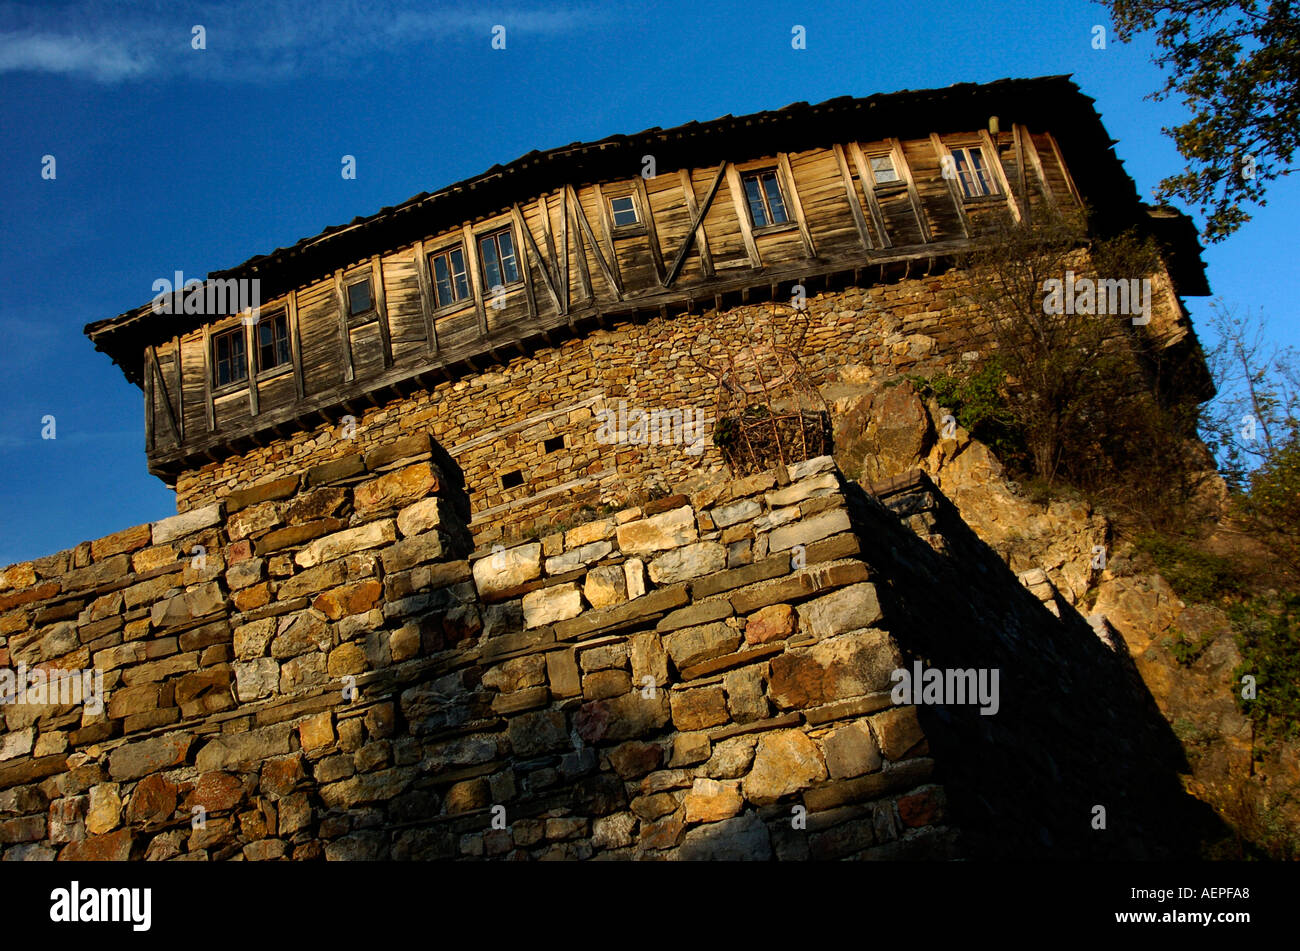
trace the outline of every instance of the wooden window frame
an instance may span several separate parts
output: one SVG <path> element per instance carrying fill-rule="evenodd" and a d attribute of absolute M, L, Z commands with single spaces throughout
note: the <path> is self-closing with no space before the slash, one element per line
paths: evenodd
<path fill-rule="evenodd" d="M 796 230 L 799 226 L 791 202 L 791 189 L 779 162 L 761 162 L 736 168 L 741 193 L 740 198 L 747 213 L 752 234 L 756 237 Z M 773 222 L 759 227 L 755 221 L 745 188 L 746 177 L 760 176 L 770 172 L 774 177 L 783 202 L 786 220 L 779 223 Z M 766 192 L 762 191 L 765 208 L 770 213 Z"/>
<path fill-rule="evenodd" d="M 993 189 L 981 195 L 967 195 L 959 171 L 955 180 L 956 194 L 964 204 L 975 205 L 997 202 L 1006 202 L 1007 196 L 1002 189 L 999 175 L 993 163 L 1001 164 L 998 156 L 994 155 L 991 162 L 984 143 L 978 139 L 966 139 L 953 142 L 943 141 L 944 150 L 952 157 L 956 170 L 957 157 L 956 152 L 961 151 L 967 153 L 967 160 L 969 165 L 971 152 L 978 150 L 982 164 L 983 178 Z"/>
<path fill-rule="evenodd" d="M 294 351 L 291 325 L 287 308 L 278 308 L 265 315 L 259 316 L 258 321 L 252 325 L 253 362 L 256 378 L 260 381 L 270 379 L 292 371 L 294 367 Z M 269 322 L 281 319 L 284 323 L 285 342 L 288 350 L 288 356 L 285 361 L 268 368 L 261 367 L 261 348 L 259 338 L 259 329 L 264 322 Z"/>
<path fill-rule="evenodd" d="M 489 238 L 495 238 L 504 232 L 510 235 L 518 277 L 513 281 L 507 282 L 503 281 L 500 286 L 508 293 L 512 290 L 524 287 L 525 283 L 524 271 L 525 262 L 520 253 L 520 245 L 512 223 L 507 221 L 502 224 L 474 233 L 476 263 L 482 283 L 484 299 L 486 301 L 495 285 L 489 285 L 486 270 L 486 261 L 482 253 L 482 243 Z M 495 243 L 499 259 L 500 251 L 499 243 Z"/>
<path fill-rule="evenodd" d="M 222 397 L 247 390 L 251 383 L 254 375 L 251 363 L 249 324 L 241 316 L 234 324 L 224 323 L 213 328 L 209 334 L 209 358 L 211 362 L 210 391 L 213 398 Z M 219 371 L 218 344 L 224 337 L 242 334 L 244 346 L 244 378 L 222 384 L 218 382 L 217 375 Z"/>
<path fill-rule="evenodd" d="M 463 240 L 455 240 L 438 246 L 425 254 L 425 264 L 428 269 L 430 301 L 432 315 L 438 318 L 456 313 L 475 305 L 475 283 L 473 275 L 473 263 L 466 251 Z M 461 252 L 464 264 L 467 292 L 465 297 L 444 305 L 438 304 L 436 273 L 434 267 L 434 259 L 451 253 L 457 250 Z"/>
<path fill-rule="evenodd" d="M 609 233 L 614 238 L 619 238 L 637 235 L 643 235 L 647 233 L 647 227 L 644 213 L 637 192 L 633 189 L 603 195 L 607 204 L 607 210 L 609 217 Z M 619 199 L 626 199 L 631 202 L 633 211 L 636 216 L 636 222 L 629 224 L 620 225 L 615 222 L 615 213 L 613 202 Z"/>
<path fill-rule="evenodd" d="M 891 195 L 897 192 L 906 191 L 907 183 L 905 176 L 900 170 L 899 158 L 891 147 L 882 149 L 864 149 L 864 160 L 866 168 L 871 177 L 871 185 L 875 192 L 879 194 Z M 876 179 L 876 171 L 872 164 L 872 160 L 877 158 L 888 158 L 895 175 L 893 180 L 881 182 Z"/>
<path fill-rule="evenodd" d="M 343 304 L 347 311 L 345 315 L 349 328 L 362 326 L 378 318 L 378 303 L 374 275 L 368 262 L 362 274 L 360 269 L 351 276 L 345 274 L 343 278 Z M 351 312 L 351 288 L 364 282 L 369 285 L 370 305 L 368 309 L 355 313 Z"/>

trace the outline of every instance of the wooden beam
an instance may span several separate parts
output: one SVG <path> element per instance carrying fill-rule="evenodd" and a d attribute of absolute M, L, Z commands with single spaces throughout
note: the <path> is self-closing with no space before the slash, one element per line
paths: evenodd
<path fill-rule="evenodd" d="M 1026 224 L 1030 223 L 1032 211 L 1027 188 L 1026 157 L 1023 142 L 1023 128 L 1018 124 L 1013 124 L 1012 131 L 1017 170 L 1017 186 L 1018 194 L 1024 210 L 1024 220 Z"/>
<path fill-rule="evenodd" d="M 998 180 L 1006 197 L 1008 208 L 1016 222 L 1021 222 L 1024 218 L 1018 201 L 1012 189 L 1005 173 L 997 146 L 987 129 L 980 129 L 981 143 L 985 146 L 996 173 Z"/>
<path fill-rule="evenodd" d="M 643 176 L 639 174 L 634 177 L 635 188 L 644 212 L 647 238 L 658 282 L 663 285 L 665 273 L 665 266 L 649 196 Z"/>
<path fill-rule="evenodd" d="M 860 241 L 864 250 L 872 250 L 873 248 L 863 210 L 854 185 L 851 172 L 847 162 L 843 146 L 836 142 L 833 146 L 833 151 L 836 159 L 845 193 Z"/>
<path fill-rule="evenodd" d="M 804 214 L 793 169 L 787 153 L 781 151 L 778 155 L 778 161 L 789 191 L 788 199 L 800 232 L 807 257 L 816 258 L 816 251 L 814 242 Z"/>
<path fill-rule="evenodd" d="M 586 253 L 570 198 L 572 194 L 572 190 L 567 184 L 564 188 L 565 227 L 566 231 L 565 239 L 566 257 L 568 252 L 568 237 L 572 233 L 579 279 L 586 301 L 594 300 L 594 295 L 587 263 Z"/>
<path fill-rule="evenodd" d="M 387 369 L 393 365 L 393 356 L 388 315 L 386 305 L 386 295 L 384 283 L 382 260 L 380 255 L 374 254 L 371 260 L 372 283 L 374 290 L 374 303 L 378 323 L 383 356 L 383 366 Z"/>
<path fill-rule="evenodd" d="M 486 289 L 482 286 L 483 280 L 481 276 L 478 255 L 478 245 L 472 230 L 468 224 L 464 224 L 461 229 L 466 252 L 467 266 L 472 272 L 472 288 L 481 336 L 487 337 L 488 329 L 485 302 Z"/>
<path fill-rule="evenodd" d="M 702 272 L 706 278 L 712 278 L 715 274 L 708 242 L 707 231 L 701 227 L 698 231 L 693 228 L 688 234 L 688 238 L 693 236 L 699 251 Z M 702 220 L 702 215 L 699 211 L 690 169 L 683 169 L 679 172 L 686 205 L 692 221 Z M 673 275 L 666 274 L 663 283 L 665 287 L 671 284 Z M 679 262 L 674 261 L 674 266 L 680 266 Z M 689 249 L 689 243 L 685 246 Z"/>
<path fill-rule="evenodd" d="M 526 275 L 528 271 L 526 254 L 530 254 L 536 260 L 546 288 L 557 311 L 562 312 L 559 295 L 555 279 L 546 260 L 542 255 L 528 226 L 519 205 L 516 203 L 512 205 L 512 217 L 516 226 L 524 239 L 525 247 L 524 265 Z M 536 316 L 536 307 L 533 298 L 530 277 L 529 282 L 529 294 L 530 316 Z M 545 208 L 543 198 L 543 214 Z"/>
<path fill-rule="evenodd" d="M 860 184 L 883 248 L 891 248 L 892 244 L 875 190 L 875 180 L 868 163 L 859 143 L 854 141 L 849 143 L 849 151 L 858 170 Z"/>
<path fill-rule="evenodd" d="M 738 220 L 741 233 L 752 267 L 759 268 L 763 266 L 754 235 L 748 207 L 739 173 L 734 164 L 726 162 L 726 177 Z"/>
<path fill-rule="evenodd" d="M 569 224 L 567 194 L 567 189 L 561 189 L 561 215 L 559 244 L 561 251 L 560 265 L 563 288 L 563 304 L 562 313 L 567 316 L 570 310 L 571 300 L 568 230 Z"/>
<path fill-rule="evenodd" d="M 302 362 L 300 332 L 296 289 L 291 289 L 287 295 L 287 316 L 289 329 L 296 399 L 301 400 L 305 397 L 305 388 Z"/>
<path fill-rule="evenodd" d="M 688 199 L 688 208 L 692 208 L 692 222 L 672 263 L 665 278 L 664 287 L 671 287 L 679 273 L 694 240 L 697 230 L 703 233 L 702 224 L 718 190 L 720 184 L 727 171 L 729 163 L 724 161 L 719 166 L 702 203 L 698 209 L 693 209 L 694 203 L 693 185 L 690 181 L 688 172 L 682 172 L 686 177 L 684 184 L 686 195 Z M 711 259 L 706 272 L 711 277 L 713 270 Z M 702 248 L 702 258 L 706 251 Z"/>
<path fill-rule="evenodd" d="M 257 363 L 255 349 L 257 345 L 257 322 L 241 315 L 240 322 L 245 332 L 247 385 L 250 415 L 256 417 L 259 413 L 259 396 L 257 376 Z"/>
<path fill-rule="evenodd" d="M 1020 130 L 1021 138 L 1025 148 L 1025 152 L 1033 169 L 1040 187 L 1040 191 L 1048 208 L 1054 213 L 1059 207 L 1046 175 L 1038 152 L 1032 136 L 1022 124 L 1015 127 Z M 1026 202 L 1027 209 L 1031 205 L 1027 197 Z"/>
<path fill-rule="evenodd" d="M 344 363 L 344 383 L 352 382 L 355 378 L 355 371 L 351 343 L 347 302 L 343 284 L 343 269 L 337 269 L 334 273 L 334 280 L 336 304 L 339 309 L 338 318 L 338 324 L 340 331 L 341 347 Z"/>
<path fill-rule="evenodd" d="M 895 137 L 889 139 L 897 170 L 900 170 L 908 191 L 909 197 L 923 242 L 928 243 L 933 240 L 914 179 L 901 141 Z M 963 216 L 963 227 L 965 227 L 965 221 Z"/>
<path fill-rule="evenodd" d="M 585 254 L 582 254 L 583 236 L 590 245 L 595 260 L 607 282 L 614 291 L 617 299 L 623 300 L 621 280 L 601 253 L 600 244 L 593 231 L 575 190 L 570 186 L 566 186 L 572 196 L 579 232 L 575 235 L 581 259 L 585 259 Z"/>
<path fill-rule="evenodd" d="M 204 324 L 202 332 L 203 362 L 202 360 L 206 417 L 209 432 L 216 432 L 214 400 L 212 389 L 211 339 L 210 325 Z"/>
<path fill-rule="evenodd" d="M 178 445 L 181 441 L 181 434 L 171 402 L 165 379 L 162 373 L 156 351 L 156 346 L 150 344 L 149 351 L 150 362 L 149 377 L 157 376 L 156 386 L 160 388 L 163 404 L 166 410 L 166 418 L 173 436 Z"/>
<path fill-rule="evenodd" d="M 613 234 L 612 224 L 609 214 L 608 206 L 599 183 L 592 184 L 603 234 L 604 246 L 608 254 L 612 273 L 617 283 L 617 287 L 621 297 L 623 290 L 622 276 L 619 266 Z"/>
<path fill-rule="evenodd" d="M 1049 131 L 1045 133 L 1052 148 L 1053 154 L 1069 191 L 1079 208 L 1083 208 L 1083 200 L 1080 193 L 1066 164 L 1056 139 Z"/>
<path fill-rule="evenodd" d="M 183 442 L 185 437 L 184 397 L 183 382 L 183 356 L 181 346 L 181 337 L 178 335 L 173 338 L 174 361 L 176 369 L 175 379 L 177 394 L 177 407 L 176 418 L 179 430 L 178 442 Z"/>
<path fill-rule="evenodd" d="M 153 387 L 154 376 L 150 362 L 150 355 L 153 348 L 150 346 L 146 348 L 144 360 L 145 370 L 143 374 L 144 380 L 145 424 L 145 439 L 147 452 L 152 452 L 155 447 L 154 423 L 155 417 L 155 399 Z"/>
<path fill-rule="evenodd" d="M 955 169 L 955 161 L 937 133 L 931 133 L 929 137 L 939 162 L 941 177 L 944 181 L 953 203 L 963 230 L 963 235 L 969 239 L 970 233 L 970 225 L 963 201 L 963 197 L 956 177 L 943 176 L 944 159 L 948 157 L 950 166 Z"/>
<path fill-rule="evenodd" d="M 436 354 L 439 349 L 433 312 L 433 303 L 432 280 L 429 270 L 428 258 L 425 249 L 423 240 L 418 240 L 415 245 L 417 279 L 420 291 L 422 316 L 426 334 L 426 352 L 431 355 Z"/>

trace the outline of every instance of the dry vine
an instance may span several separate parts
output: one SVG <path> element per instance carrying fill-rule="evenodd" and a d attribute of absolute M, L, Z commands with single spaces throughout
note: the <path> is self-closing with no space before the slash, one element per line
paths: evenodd
<path fill-rule="evenodd" d="M 806 309 L 774 302 L 769 306 L 769 319 L 762 325 L 748 313 L 739 316 L 747 343 L 724 350 L 718 363 L 696 352 L 697 339 L 690 347 L 689 358 L 717 381 L 714 440 L 735 475 L 744 475 L 826 454 L 832 449 L 828 406 L 799 357 L 809 329 L 809 317 Z M 786 308 L 789 314 L 787 339 L 782 343 L 777 334 L 778 307 Z"/>

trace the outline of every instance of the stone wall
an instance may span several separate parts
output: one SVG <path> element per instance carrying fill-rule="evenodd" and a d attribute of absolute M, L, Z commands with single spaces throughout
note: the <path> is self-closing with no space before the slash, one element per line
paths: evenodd
<path fill-rule="evenodd" d="M 723 459 L 710 441 L 701 455 L 688 454 L 682 445 L 611 444 L 600 440 L 600 410 L 617 410 L 620 403 L 643 411 L 692 409 L 704 416 L 711 436 L 719 393 L 716 382 L 689 354 L 717 363 L 744 344 L 765 341 L 771 324 L 782 341 L 790 342 L 798 325 L 789 306 L 762 303 L 641 322 L 619 322 L 524 356 L 512 356 L 501 370 L 474 374 L 370 408 L 356 409 L 352 424 L 337 418 L 244 453 L 181 475 L 176 486 L 179 512 L 209 504 L 241 488 L 333 460 L 367 454 L 417 430 L 427 431 L 450 455 L 441 462 L 448 476 L 463 483 L 473 512 L 475 537 L 484 542 L 540 534 L 585 508 L 625 507 L 701 471 L 719 470 Z M 986 321 L 974 313 L 962 292 L 969 278 L 963 270 L 952 268 L 930 275 L 810 293 L 801 357 L 812 380 L 832 402 L 843 388 L 890 379 L 904 373 L 927 373 L 978 361 L 988 346 Z M 1157 310 L 1150 329 L 1162 335 L 1176 334 L 1176 306 L 1161 276 L 1156 287 Z M 501 478 L 518 471 L 523 482 L 506 488 Z M 548 449 L 547 440 L 563 439 L 563 448 Z"/>
<path fill-rule="evenodd" d="M 829 457 L 735 481 L 700 475 L 687 495 L 663 497 L 511 547 L 473 545 L 463 522 L 468 503 L 437 465 L 428 438 L 408 437 L 391 445 L 226 494 L 223 500 L 0 572 L 0 667 L 99 671 L 108 696 L 102 710 L 51 696 L 0 706 L 0 848 L 5 859 L 681 858 L 935 857 L 955 854 L 958 844 L 915 708 L 892 703 L 890 673 L 904 661 L 877 590 L 884 577 L 861 554 L 864 525 Z"/>

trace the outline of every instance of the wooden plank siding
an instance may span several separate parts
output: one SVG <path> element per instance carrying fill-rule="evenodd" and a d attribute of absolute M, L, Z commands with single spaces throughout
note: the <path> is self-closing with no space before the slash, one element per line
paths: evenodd
<path fill-rule="evenodd" d="M 1020 215 L 1078 203 L 1054 141 L 1047 133 L 1016 127 L 993 138 L 978 129 L 960 136 L 854 141 L 624 179 L 573 184 L 525 199 L 324 274 L 263 306 L 262 313 L 286 313 L 293 366 L 213 394 L 211 335 L 226 323 L 196 329 L 158 347 L 146 408 L 151 461 L 165 462 L 170 471 L 222 443 L 364 394 L 372 389 L 483 354 L 506 359 L 513 341 L 540 338 L 579 319 L 714 299 L 714 294 L 799 280 L 808 275 L 959 251 L 972 225 L 967 205 L 941 170 L 946 141 L 983 144 L 1004 192 L 995 204 Z M 776 227 L 754 228 L 741 181 L 745 172 L 771 168 L 778 174 L 789 221 Z M 521 276 L 496 303 L 485 283 L 478 243 L 485 234 L 509 228 Z M 455 247 L 462 249 L 471 298 L 438 307 L 428 255 Z M 347 286 L 363 275 L 370 277 L 373 311 L 353 317 L 347 315 Z M 630 195 L 638 211 L 637 225 L 614 226 L 609 199 Z M 875 154 L 891 157 L 899 181 L 876 183 L 869 161 Z M 250 371 L 255 337 L 248 333 Z"/>

